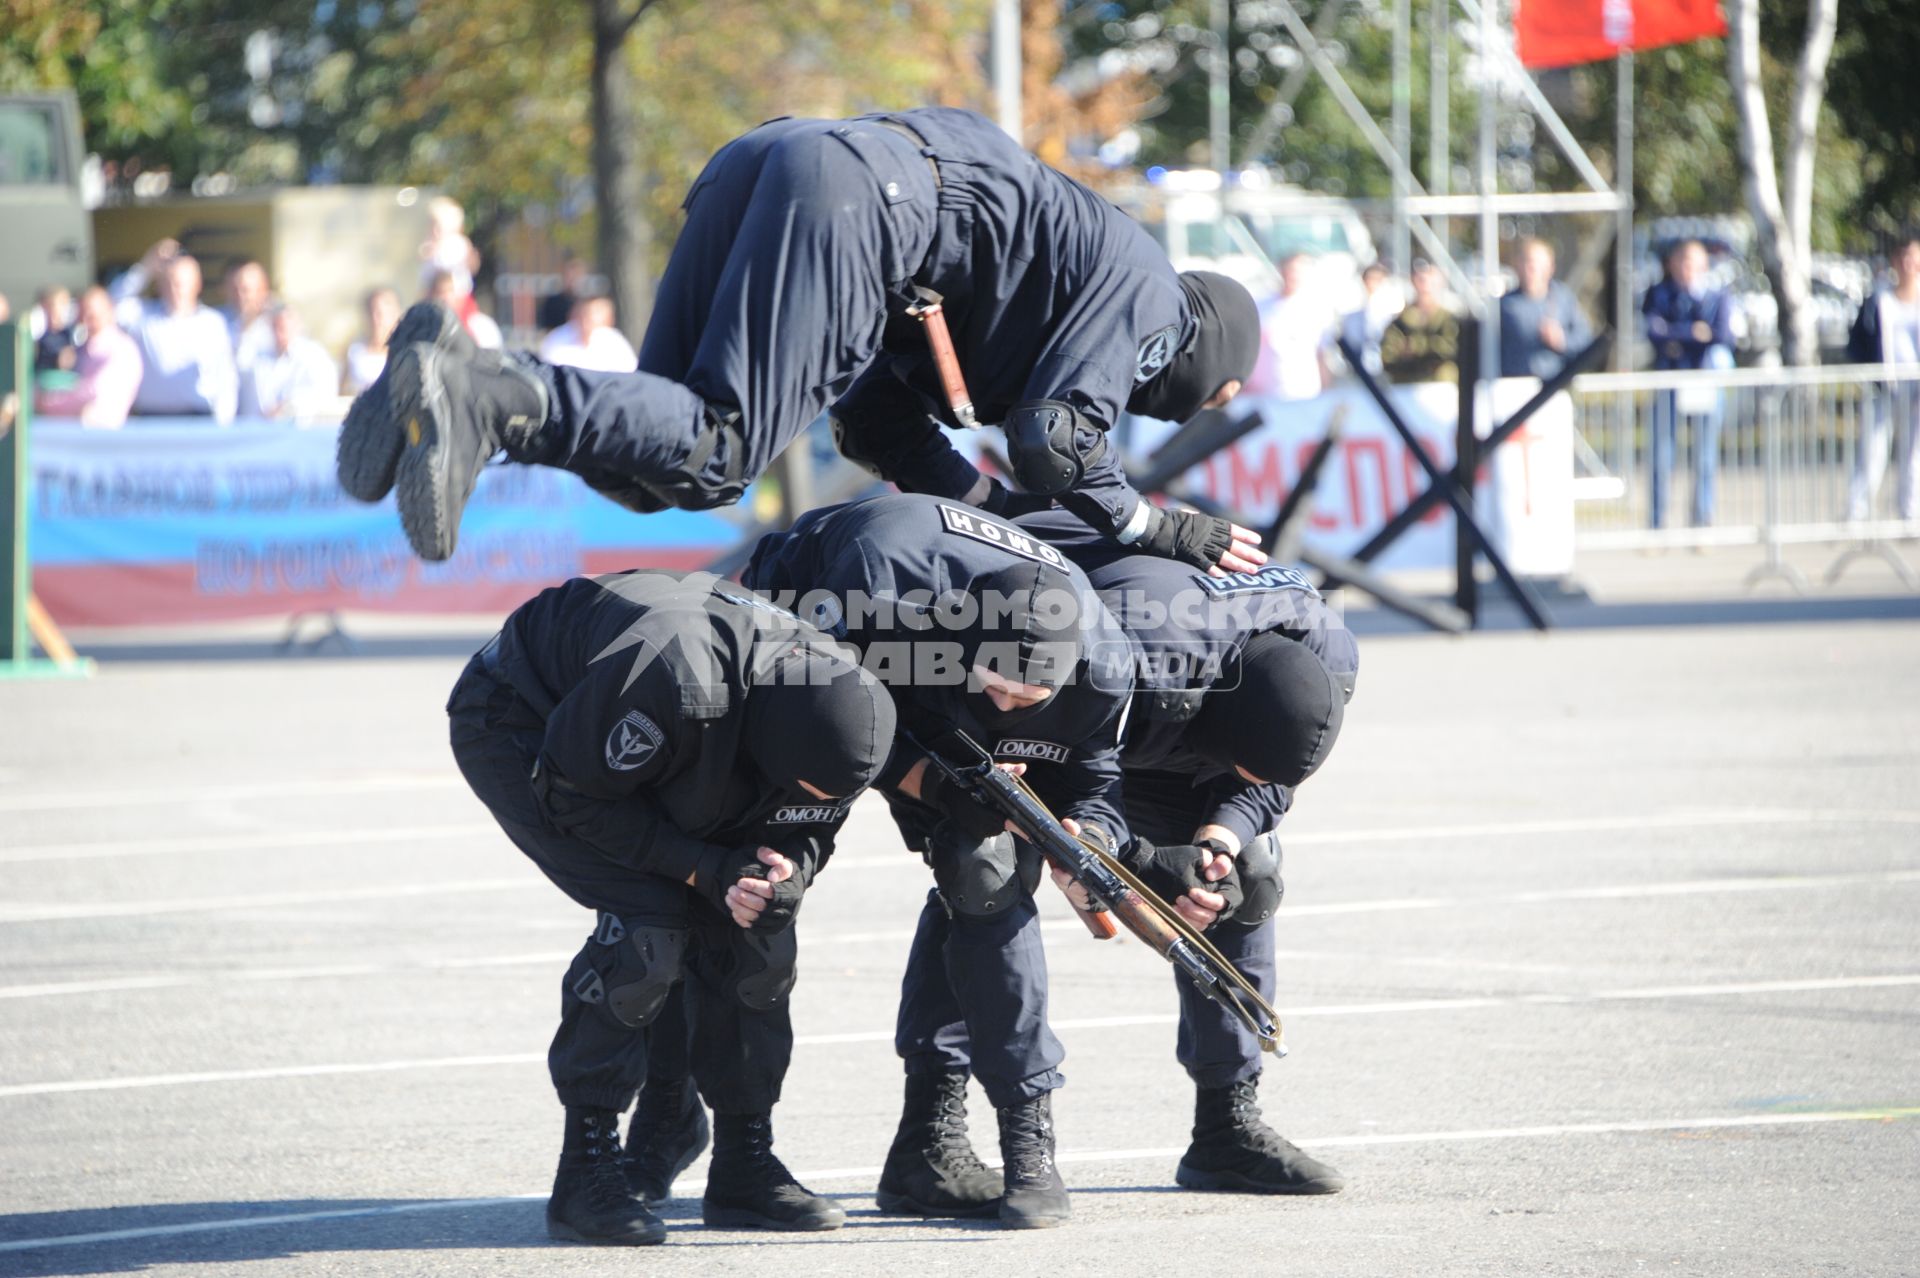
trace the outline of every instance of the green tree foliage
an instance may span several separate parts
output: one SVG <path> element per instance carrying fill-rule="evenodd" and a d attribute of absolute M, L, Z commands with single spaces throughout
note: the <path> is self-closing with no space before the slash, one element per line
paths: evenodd
<path fill-rule="evenodd" d="M 1296 86 L 1297 96 L 1274 117 L 1280 128 L 1262 128 L 1301 56 L 1271 3 L 1243 0 L 1231 8 L 1227 56 L 1230 60 L 1229 95 L 1233 164 L 1266 163 L 1290 181 L 1337 194 L 1384 195 L 1391 189 L 1387 169 L 1319 78 L 1311 75 Z M 1142 137 L 1140 163 L 1178 167 L 1208 163 L 1209 92 L 1214 43 L 1211 0 L 1064 0 L 1066 39 L 1077 58 L 1094 63 L 1117 52 L 1123 65 L 1143 72 L 1156 92 L 1136 126 Z M 1385 121 L 1391 106 L 1391 5 L 1378 0 L 1348 0 L 1325 37 L 1333 56 L 1348 69 L 1351 87 L 1377 119 Z M 1427 72 L 1422 64 L 1413 76 L 1417 120 L 1424 120 Z M 1296 5 L 1310 26 L 1318 24 L 1328 0 Z"/>
<path fill-rule="evenodd" d="M 589 174 L 588 5 L 577 0 L 538 5 L 518 0 L 233 0 L 8 0 L 0 30 L 0 91 L 72 86 L 80 93 L 89 147 L 111 160 L 172 169 L 176 190 L 203 174 L 227 173 L 243 185 L 307 180 L 402 181 L 442 185 L 469 202 L 481 224 L 529 205 L 577 202 Z M 713 148 L 764 119 L 782 114 L 834 114 L 937 100 L 976 105 L 983 96 L 978 41 L 986 26 L 987 0 L 659 0 L 629 39 L 650 212 L 663 227 L 673 225 L 680 196 Z"/>
<path fill-rule="evenodd" d="M 80 101 L 90 148 L 113 162 L 139 158 L 165 166 L 172 160 L 172 141 L 191 126 L 195 103 L 186 86 L 171 76 L 172 60 L 154 12 L 169 7 L 149 0 L 6 0 L 0 15 L 0 92 L 12 93 L 72 89 Z"/>
<path fill-rule="evenodd" d="M 1916 107 L 1915 75 L 1920 72 L 1920 6 L 1909 0 L 1843 0 L 1827 90 L 1826 108 L 1836 124 L 1856 145 L 1852 153 L 1857 192 L 1845 219 L 1859 232 L 1884 235 L 1920 226 L 1920 108 Z M 1788 47 L 1805 22 L 1805 0 L 1782 0 L 1763 9 L 1763 31 L 1774 48 Z"/>
<path fill-rule="evenodd" d="M 1920 112 L 1906 108 L 1899 90 L 1920 67 L 1920 7 L 1909 0 L 1845 0 L 1821 126 L 1815 197 L 1815 245 L 1826 250 L 1856 245 L 1863 230 L 1886 230 L 1920 215 Z M 1735 119 L 1720 40 L 1647 51 L 1636 57 L 1634 189 L 1641 215 L 1728 213 L 1741 210 Z M 1234 0 L 1229 43 L 1234 163 L 1265 162 L 1292 183 L 1331 192 L 1383 198 L 1389 191 L 1387 171 L 1317 75 L 1308 75 L 1265 154 L 1248 153 L 1301 54 L 1270 0 Z M 1142 164 L 1206 164 L 1208 76 L 1213 41 L 1211 0 L 1062 0 L 1072 52 L 1086 64 L 1117 54 L 1146 71 L 1158 93 L 1141 122 Z M 1384 129 L 1391 109 L 1392 0 L 1347 0 L 1327 27 L 1327 42 L 1355 94 Z M 1542 74 L 1543 87 L 1604 173 L 1611 173 L 1616 93 L 1612 62 Z M 1573 189 L 1572 168 L 1517 104 L 1507 103 L 1498 130 L 1503 189 Z M 1453 70 L 1450 103 L 1456 190 L 1471 189 L 1472 173 L 1458 167 L 1471 156 L 1477 109 L 1474 27 L 1456 8 L 1450 34 Z M 1805 27 L 1805 0 L 1779 0 L 1764 11 L 1769 103 L 1775 122 L 1784 120 L 1792 67 Z M 1410 90 L 1414 170 L 1427 177 L 1429 4 L 1415 0 Z M 1302 19 L 1318 30 L 1332 0 L 1295 0 Z"/>

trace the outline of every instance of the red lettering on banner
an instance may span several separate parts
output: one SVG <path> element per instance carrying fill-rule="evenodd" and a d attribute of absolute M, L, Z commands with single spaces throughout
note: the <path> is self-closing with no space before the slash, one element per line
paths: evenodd
<path fill-rule="evenodd" d="M 1343 440 L 1341 447 L 1348 478 L 1349 504 L 1348 516 L 1355 528 L 1371 527 L 1384 522 L 1393 506 L 1385 441 L 1377 439 Z M 1366 501 L 1362 486 L 1358 459 L 1363 456 L 1371 458 L 1377 486 L 1377 517 Z"/>
<path fill-rule="evenodd" d="M 1280 449 L 1277 443 L 1269 441 L 1258 445 L 1258 465 L 1250 467 L 1246 456 L 1247 446 L 1243 445 L 1229 449 L 1227 459 L 1231 497 L 1227 504 L 1233 509 L 1250 513 L 1276 510 L 1291 487 L 1281 469 Z"/>
<path fill-rule="evenodd" d="M 1337 519 L 1322 508 L 1322 504 L 1316 500 L 1312 502 L 1312 509 L 1309 519 L 1310 527 L 1322 530 L 1332 530 L 1338 528 L 1339 524 Z M 1305 441 L 1300 446 L 1295 461 L 1294 473 L 1296 477 L 1296 486 L 1304 472 L 1308 461 L 1319 446 L 1317 441 Z"/>

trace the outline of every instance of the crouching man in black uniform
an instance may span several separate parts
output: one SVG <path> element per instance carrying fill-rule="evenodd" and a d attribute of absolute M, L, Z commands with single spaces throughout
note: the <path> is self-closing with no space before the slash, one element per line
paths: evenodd
<path fill-rule="evenodd" d="M 1047 537 L 1078 563 L 1140 650 L 1140 687 L 1135 695 L 1123 751 L 1125 817 L 1136 839 L 1127 859 L 1135 870 L 1246 974 L 1270 1002 L 1276 995 L 1274 916 L 1281 901 L 1279 825 L 1298 786 L 1324 762 L 1337 738 L 1357 675 L 1358 653 L 1352 633 L 1299 572 L 1278 565 L 1219 578 L 1113 547 L 1064 512 L 1047 512 L 1018 520 L 1020 527 Z M 1177 1183 L 1192 1189 L 1298 1194 L 1337 1193 L 1346 1183 L 1338 1171 L 1299 1150 L 1263 1123 L 1256 1099 L 1263 1058 L 1258 1042 L 1239 1021 L 1176 973 L 1181 1012 L 1175 1053 L 1197 1087 L 1193 1140 L 1176 1170 Z"/>
<path fill-rule="evenodd" d="M 1128 697 L 1131 646 L 1075 568 L 1053 547 L 963 504 L 902 494 L 810 513 L 788 533 L 763 539 L 744 578 L 860 648 L 867 669 L 906 669 L 911 679 L 886 679 L 904 729 L 932 749 L 945 732 L 960 728 L 1009 767 L 1022 768 L 1041 797 L 1073 827 L 1112 846 L 1127 835 L 1113 798 L 1119 783 L 1118 735 Z M 1070 1201 L 1057 1169 L 1050 1101 L 1065 1051 L 1047 1024 L 1048 973 L 1033 893 L 1043 864 L 1036 849 L 1009 834 L 1002 818 L 949 786 L 905 737 L 879 779 L 907 844 L 927 859 L 936 880 L 920 918 L 903 983 L 895 1043 L 907 1072 L 905 1109 L 876 1194 L 882 1210 L 932 1216 L 990 1215 L 1012 1228 L 1049 1227 L 1070 1217 Z M 978 1077 L 996 1112 L 1005 1179 L 986 1170 L 968 1142 L 964 1105 L 968 1074 Z"/>
<path fill-rule="evenodd" d="M 713 1153 L 702 1210 L 707 1225 L 792 1230 L 837 1229 L 845 1212 L 801 1186 L 772 1152 L 771 1117 L 792 1052 L 789 994 L 796 980 L 794 917 L 857 793 L 877 775 L 892 746 L 896 717 L 886 692 L 815 629 L 714 577 L 640 571 L 572 581 L 542 593 L 516 611 L 463 672 L 449 703 L 454 754 L 467 780 L 515 844 L 572 900 L 599 913 L 597 926 L 562 980 L 561 1024 L 549 1050 L 549 1069 L 566 1114 L 564 1142 L 546 1218 L 552 1237 L 590 1243 L 640 1245 L 662 1242 L 665 1228 L 632 1187 L 617 1122 L 645 1079 L 648 1031 L 677 982 L 686 981 L 693 1078 L 714 1114 Z"/>

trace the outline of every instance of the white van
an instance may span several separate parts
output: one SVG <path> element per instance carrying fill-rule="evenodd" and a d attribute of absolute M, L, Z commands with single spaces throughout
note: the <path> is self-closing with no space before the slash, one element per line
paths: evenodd
<path fill-rule="evenodd" d="M 1370 233 L 1352 205 L 1339 198 L 1287 187 L 1271 187 L 1242 180 L 1225 186 L 1211 170 L 1154 171 L 1146 183 L 1122 190 L 1113 197 L 1117 205 L 1143 223 L 1167 251 L 1177 269 L 1211 269 L 1236 277 L 1258 297 L 1272 296 L 1279 288 L 1279 264 L 1297 252 L 1312 256 L 1314 281 L 1341 314 L 1362 304 L 1360 273 L 1376 256 Z"/>
<path fill-rule="evenodd" d="M 82 196 L 83 147 L 78 102 L 71 92 L 0 96 L 0 293 L 7 297 L 17 317 L 25 315 L 39 289 L 58 284 L 76 293 L 93 281 L 94 255 L 90 216 Z"/>

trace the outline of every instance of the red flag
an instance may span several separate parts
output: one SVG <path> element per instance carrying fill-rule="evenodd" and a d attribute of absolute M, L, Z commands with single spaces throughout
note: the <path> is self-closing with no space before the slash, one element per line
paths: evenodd
<path fill-rule="evenodd" d="M 1643 49 L 1725 35 L 1727 28 L 1718 0 L 1519 0 L 1515 23 L 1519 57 L 1530 68 L 1554 67 L 1610 59 L 1624 49 Z"/>

